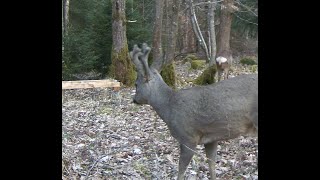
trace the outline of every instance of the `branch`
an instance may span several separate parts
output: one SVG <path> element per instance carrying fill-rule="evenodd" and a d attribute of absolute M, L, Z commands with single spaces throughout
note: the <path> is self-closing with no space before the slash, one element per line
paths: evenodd
<path fill-rule="evenodd" d="M 246 9 L 257 17 L 258 17 L 258 15 L 250 9 L 251 8 L 243 4 L 239 1 L 235 1 L 235 2 Z"/>
<path fill-rule="evenodd" d="M 137 22 L 137 20 L 128 20 L 125 22 L 131 22 L 129 23 L 133 22 L 131 23 L 136 22 Z"/>
<path fill-rule="evenodd" d="M 234 14 L 235 16 L 242 20 L 247 22 L 258 26 L 258 24 L 250 21 L 242 18 L 240 17 L 235 13 Z"/>
<path fill-rule="evenodd" d="M 88 177 L 90 173 L 90 172 L 96 165 L 101 159 L 109 155 L 105 155 L 100 157 L 99 157 L 93 164 L 89 170 L 88 170 L 86 175 L 86 179 L 88 179 Z"/>
<path fill-rule="evenodd" d="M 208 61 L 210 61 L 210 54 L 208 53 L 208 49 L 205 41 L 202 35 L 197 19 L 196 15 L 194 11 L 193 0 L 190 0 L 191 9 L 190 10 L 191 18 L 190 16 L 191 20 L 191 21 L 194 32 L 195 33 L 197 37 L 201 47 L 202 47 L 206 54 L 207 60 Z"/>
<path fill-rule="evenodd" d="M 225 0 L 219 0 L 221 1 L 207 2 L 202 2 L 194 4 L 191 6 L 193 7 L 205 4 L 212 4 L 222 2 Z M 179 12 L 183 12 L 189 9 L 190 7 L 189 6 L 187 7 L 181 11 Z"/>
<path fill-rule="evenodd" d="M 213 4 L 218 3 L 223 1 L 225 0 L 219 0 L 221 1 L 207 2 L 202 2 L 194 4 L 193 5 L 193 6 L 197 6 L 205 4 Z"/>

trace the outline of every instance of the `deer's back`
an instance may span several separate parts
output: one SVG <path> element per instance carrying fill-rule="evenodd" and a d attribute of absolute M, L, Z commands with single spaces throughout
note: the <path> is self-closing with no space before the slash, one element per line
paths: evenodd
<path fill-rule="evenodd" d="M 258 120 L 258 75 L 241 75 L 208 86 L 196 87 L 184 90 L 178 91 L 172 101 L 171 112 L 171 122 L 174 122 L 172 127 L 168 127 L 175 133 L 185 133 L 185 136 L 196 135 L 202 142 L 212 141 L 212 137 L 216 138 L 216 140 L 220 140 L 234 138 L 241 134 L 245 134 L 255 130 Z"/>

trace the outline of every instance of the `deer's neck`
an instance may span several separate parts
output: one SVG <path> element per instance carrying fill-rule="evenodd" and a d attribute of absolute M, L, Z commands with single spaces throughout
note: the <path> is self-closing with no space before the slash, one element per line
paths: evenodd
<path fill-rule="evenodd" d="M 170 101 L 174 96 L 175 93 L 173 89 L 168 86 L 165 82 L 161 81 L 161 82 L 154 86 L 149 103 L 154 109 L 161 118 L 166 122 L 168 121 L 168 117 L 169 117 L 171 113 L 170 110 L 173 108 L 170 108 L 172 104 Z"/>

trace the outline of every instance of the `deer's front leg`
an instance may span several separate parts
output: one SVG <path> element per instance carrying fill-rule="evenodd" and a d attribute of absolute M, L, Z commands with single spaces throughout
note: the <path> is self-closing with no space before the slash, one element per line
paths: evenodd
<path fill-rule="evenodd" d="M 185 146 L 187 145 L 181 144 L 180 145 L 180 150 L 179 167 L 178 180 L 182 180 L 184 179 L 184 175 L 187 167 L 191 160 L 194 154 L 194 152 L 196 145 L 188 145 L 188 147 Z M 191 149 L 193 150 L 190 150 Z"/>

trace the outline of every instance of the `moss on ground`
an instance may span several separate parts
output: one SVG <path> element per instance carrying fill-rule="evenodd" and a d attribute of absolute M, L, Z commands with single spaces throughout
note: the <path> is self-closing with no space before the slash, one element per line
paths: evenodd
<path fill-rule="evenodd" d="M 216 65 L 212 65 L 214 66 L 210 66 L 204 70 L 204 72 L 197 78 L 193 81 L 193 83 L 199 85 L 203 85 L 212 84 L 216 82 L 215 78 L 216 70 L 217 72 Z"/>
<path fill-rule="evenodd" d="M 249 57 L 245 57 L 241 59 L 240 62 L 242 65 L 256 65 L 257 63 L 253 58 Z"/>
<path fill-rule="evenodd" d="M 191 63 L 191 69 L 201 69 L 205 67 L 206 63 L 204 60 L 192 60 Z"/>

